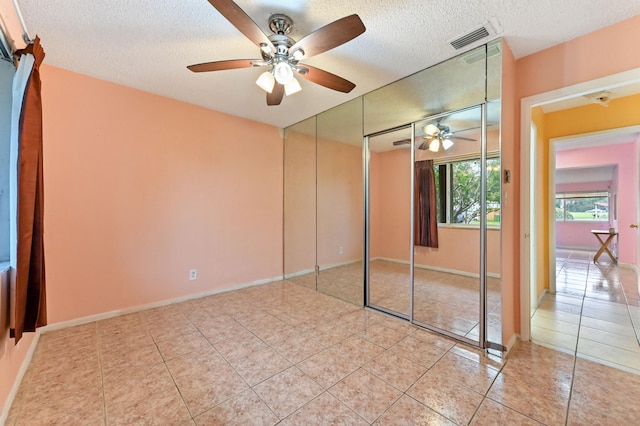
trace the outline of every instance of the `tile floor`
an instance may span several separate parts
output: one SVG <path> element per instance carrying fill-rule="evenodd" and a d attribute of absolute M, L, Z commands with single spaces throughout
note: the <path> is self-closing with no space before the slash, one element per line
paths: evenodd
<path fill-rule="evenodd" d="M 546 294 L 538 307 L 533 313 L 531 325 L 532 341 L 588 359 L 638 374 L 640 374 L 640 300 L 638 290 L 638 277 L 634 270 L 617 266 L 610 261 L 606 255 L 601 256 L 597 264 L 592 261 L 595 252 L 557 249 L 556 254 L 556 294 Z"/>
<path fill-rule="evenodd" d="M 535 344 L 518 343 L 506 362 L 382 314 L 366 310 L 284 280 L 43 334 L 10 412 L 8 425 L 221 425 L 381 424 L 385 425 L 441 424 L 446 425 L 635 424 L 640 416 L 640 377 Z"/>
<path fill-rule="evenodd" d="M 414 268 L 414 318 L 417 322 L 434 327 L 477 341 L 479 337 L 479 283 L 478 278 L 420 268 Z M 373 305 L 409 316 L 410 305 L 410 265 L 383 260 L 375 260 L 370 263 L 370 283 L 371 287 L 370 300 Z M 362 262 L 358 262 L 321 271 L 317 278 L 314 273 L 296 277 L 290 280 L 301 285 L 355 304 L 362 305 L 364 292 L 363 285 Z M 488 327 L 487 331 L 489 340 L 496 343 L 501 343 L 502 335 L 502 314 L 500 280 L 489 277 L 487 297 Z"/>

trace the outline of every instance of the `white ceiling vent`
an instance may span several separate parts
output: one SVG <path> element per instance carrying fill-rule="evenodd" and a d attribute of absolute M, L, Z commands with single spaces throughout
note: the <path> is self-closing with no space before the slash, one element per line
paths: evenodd
<path fill-rule="evenodd" d="M 456 37 L 447 41 L 456 51 L 457 51 L 472 45 L 478 45 L 480 41 L 489 41 L 489 37 L 494 38 L 497 34 L 496 27 L 491 22 L 487 21 L 482 25 L 471 30 L 462 35 Z"/>

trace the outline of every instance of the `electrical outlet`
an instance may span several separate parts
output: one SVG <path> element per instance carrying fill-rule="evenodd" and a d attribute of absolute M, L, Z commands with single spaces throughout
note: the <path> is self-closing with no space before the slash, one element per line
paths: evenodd
<path fill-rule="evenodd" d="M 343 246 L 340 246 L 339 249 L 339 254 L 343 254 L 344 253 Z"/>
<path fill-rule="evenodd" d="M 189 280 L 196 280 L 197 278 L 197 269 L 191 269 L 189 272 Z"/>

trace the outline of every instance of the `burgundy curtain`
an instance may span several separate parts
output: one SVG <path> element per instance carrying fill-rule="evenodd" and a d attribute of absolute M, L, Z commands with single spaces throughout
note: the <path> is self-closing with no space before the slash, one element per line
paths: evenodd
<path fill-rule="evenodd" d="M 19 120 L 17 184 L 17 246 L 15 286 L 16 290 L 15 303 L 15 327 L 13 333 L 16 343 L 21 339 L 23 332 L 30 332 L 46 324 L 46 302 L 43 230 L 43 147 L 42 122 L 41 83 L 39 69 L 45 54 L 38 37 L 35 41 L 17 54 L 30 54 L 34 56 L 35 62 L 26 86 Z"/>
<path fill-rule="evenodd" d="M 414 227 L 414 245 L 437 248 L 438 244 L 437 205 L 436 197 L 435 180 L 433 160 L 425 160 L 415 162 L 415 172 Z"/>

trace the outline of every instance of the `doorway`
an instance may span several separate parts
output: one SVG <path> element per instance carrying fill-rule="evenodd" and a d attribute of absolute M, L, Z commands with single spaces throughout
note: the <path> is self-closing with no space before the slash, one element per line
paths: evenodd
<path fill-rule="evenodd" d="M 635 337 L 640 323 L 637 318 L 637 297 L 638 235 L 630 226 L 638 223 L 638 170 L 623 179 L 615 179 L 619 169 L 615 154 L 627 159 L 637 168 L 639 127 L 629 126 L 620 129 L 553 138 L 564 108 L 569 116 L 572 112 L 587 120 L 589 109 L 596 111 L 598 119 L 603 123 L 608 114 L 614 114 L 615 100 L 605 109 L 600 105 L 590 105 L 579 111 L 581 101 L 590 100 L 588 94 L 603 91 L 618 93 L 620 101 L 640 91 L 639 70 L 631 71 L 529 98 L 523 99 L 523 115 L 522 200 L 523 249 L 522 253 L 522 338 L 562 349 L 580 356 L 597 358 L 604 352 L 620 352 L 621 359 L 630 354 L 617 349 L 634 352 L 633 357 L 637 358 L 640 348 Z M 616 256 L 622 256 L 620 268 L 605 255 L 594 264 L 594 256 L 599 246 L 591 230 L 608 232 L 609 228 L 621 233 L 626 246 L 616 248 Z M 531 133 L 527 139 L 524 129 L 530 130 L 536 125 L 536 109 L 548 107 L 545 133 L 549 144 Z M 613 320 L 621 320 L 628 328 L 615 330 L 632 338 L 625 342 L 610 333 L 616 326 Z M 618 181 L 623 181 L 623 186 L 635 186 L 623 196 L 626 204 L 624 209 L 620 209 Z M 546 207 L 536 208 L 531 201 L 531 194 L 547 194 Z M 587 176 L 582 186 L 567 182 L 580 175 Z M 637 369 L 640 364 L 626 363 L 627 368 Z M 599 202 L 589 208 L 582 206 L 589 201 Z M 620 116 L 616 116 L 610 123 L 621 123 Z M 586 164 L 586 158 L 596 159 L 594 164 Z M 548 146 L 547 152 L 540 150 L 541 144 Z M 564 183 L 564 190 L 555 187 Z M 531 241 L 527 241 L 526 234 L 531 234 Z M 574 229 L 568 235 L 566 228 Z M 605 198 L 596 201 L 596 196 Z M 612 345 L 606 348 L 602 344 Z"/>

